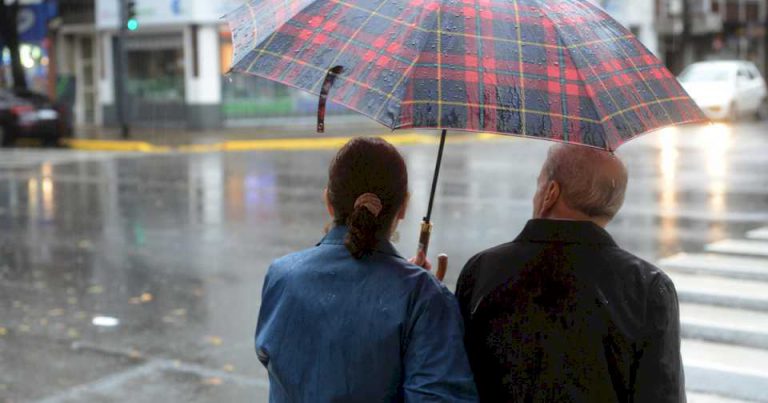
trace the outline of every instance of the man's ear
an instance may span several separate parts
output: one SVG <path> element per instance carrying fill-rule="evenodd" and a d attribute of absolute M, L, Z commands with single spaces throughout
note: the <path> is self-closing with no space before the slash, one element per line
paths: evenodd
<path fill-rule="evenodd" d="M 331 218 L 335 218 L 335 215 L 333 207 L 330 202 L 327 188 L 325 188 L 323 192 L 323 199 L 325 203 L 327 210 L 327 211 Z"/>
<path fill-rule="evenodd" d="M 559 184 L 555 181 L 550 181 L 546 186 L 542 202 L 542 216 L 547 216 L 549 212 L 553 209 L 560 197 L 561 193 L 561 189 Z"/>

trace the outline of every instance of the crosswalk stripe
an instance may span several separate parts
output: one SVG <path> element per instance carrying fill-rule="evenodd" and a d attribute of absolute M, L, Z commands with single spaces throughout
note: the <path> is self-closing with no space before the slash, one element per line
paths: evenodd
<path fill-rule="evenodd" d="M 665 270 L 686 273 L 713 275 L 728 278 L 733 278 L 768 282 L 768 259 L 730 255 L 715 254 L 711 253 L 707 254 L 693 254 L 682 253 L 663 259 L 658 262 L 659 266 Z"/>
<path fill-rule="evenodd" d="M 747 233 L 747 237 L 751 239 L 762 240 L 768 240 L 768 227 L 764 227 L 749 232 Z"/>
<path fill-rule="evenodd" d="M 706 246 L 705 250 L 709 252 L 754 256 L 764 257 L 768 258 L 768 241 L 754 240 L 743 240 L 727 239 Z"/>

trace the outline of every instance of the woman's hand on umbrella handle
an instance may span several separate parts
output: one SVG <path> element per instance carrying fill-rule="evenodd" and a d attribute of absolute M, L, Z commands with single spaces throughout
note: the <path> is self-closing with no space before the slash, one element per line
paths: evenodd
<path fill-rule="evenodd" d="M 440 254 L 438 257 L 438 264 L 437 269 L 435 273 L 435 277 L 442 282 L 444 278 L 447 271 L 448 258 L 446 254 Z M 410 263 L 417 265 L 429 271 L 433 270 L 432 269 L 432 265 L 430 261 L 426 258 L 426 254 L 421 250 L 417 255 L 417 256 L 410 259 L 409 260 Z"/>
<path fill-rule="evenodd" d="M 409 258 L 409 262 L 413 264 L 421 267 L 428 271 L 432 271 L 432 266 L 431 262 L 427 259 L 426 254 L 423 250 L 419 250 L 416 256 L 410 259 Z"/>

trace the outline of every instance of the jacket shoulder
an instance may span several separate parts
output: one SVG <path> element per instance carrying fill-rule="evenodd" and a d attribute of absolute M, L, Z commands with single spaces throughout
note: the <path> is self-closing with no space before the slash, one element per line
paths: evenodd
<path fill-rule="evenodd" d="M 267 272 L 267 278 L 280 278 L 289 275 L 305 266 L 304 263 L 309 260 L 317 258 L 319 254 L 318 247 L 313 247 L 307 249 L 287 254 L 272 261 Z"/>
<path fill-rule="evenodd" d="M 668 275 L 661 269 L 655 265 L 617 246 L 605 251 L 604 256 L 609 266 L 614 269 L 618 269 L 623 276 L 631 276 L 645 284 L 649 285 L 656 284 L 666 286 L 672 286 L 672 281 Z"/>

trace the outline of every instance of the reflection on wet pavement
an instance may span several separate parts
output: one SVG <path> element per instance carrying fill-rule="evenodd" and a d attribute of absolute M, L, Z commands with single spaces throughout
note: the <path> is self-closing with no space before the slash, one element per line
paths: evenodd
<path fill-rule="evenodd" d="M 309 151 L 146 155 L 99 154 L 96 159 L 66 151 L 0 153 L 0 401 L 120 401 L 131 395 L 131 401 L 267 401 L 265 375 L 253 353 L 252 340 L 264 272 L 272 258 L 316 243 L 327 221 L 321 201 L 327 165 L 334 151 Z M 610 228 L 620 244 L 650 261 L 680 251 L 700 251 L 704 244 L 768 223 L 768 138 L 765 125 L 745 123 L 733 128 L 725 125 L 665 130 L 626 145 L 619 151 L 632 174 L 625 208 Z M 452 287 L 464 262 L 480 249 L 511 240 L 529 217 L 538 168 L 546 155 L 548 143 L 502 137 L 489 140 L 448 144 L 434 217 L 435 229 L 431 251 L 448 253 L 451 259 L 447 281 Z M 403 148 L 411 174 L 412 207 L 400 229 L 399 249 L 405 256 L 415 252 L 418 224 L 425 209 L 436 146 L 418 145 Z"/>

